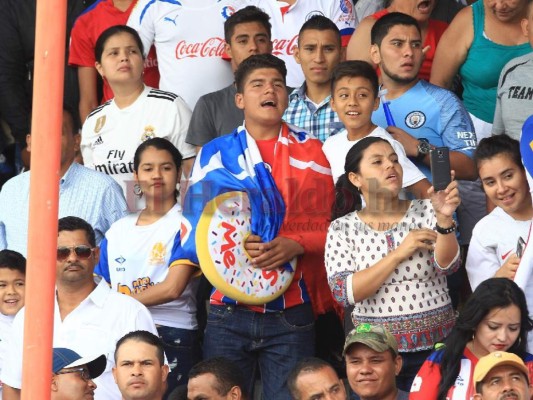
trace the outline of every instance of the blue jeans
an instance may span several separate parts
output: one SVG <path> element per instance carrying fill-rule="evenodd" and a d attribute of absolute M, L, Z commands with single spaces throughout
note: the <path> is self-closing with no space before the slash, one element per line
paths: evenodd
<path fill-rule="evenodd" d="M 187 385 L 189 371 L 195 364 L 201 360 L 201 349 L 198 337 L 198 331 L 194 330 L 189 330 L 163 326 L 157 326 L 158 334 L 163 343 L 164 351 L 170 367 L 170 372 L 167 378 L 168 387 L 166 393 L 167 397 L 176 387 L 183 385 Z"/>
<path fill-rule="evenodd" d="M 278 312 L 273 312 L 264 314 L 252 311 L 246 308 L 232 305 L 220 306 L 211 305 L 208 313 L 204 344 L 204 358 L 223 356 L 235 362 L 241 369 L 248 386 L 245 390 L 251 395 L 256 375 L 256 368 L 259 367 L 262 384 L 262 399 L 290 400 L 291 397 L 286 386 L 286 380 L 289 373 L 301 358 L 313 356 L 315 349 L 314 315 L 310 304 L 304 304 Z"/>

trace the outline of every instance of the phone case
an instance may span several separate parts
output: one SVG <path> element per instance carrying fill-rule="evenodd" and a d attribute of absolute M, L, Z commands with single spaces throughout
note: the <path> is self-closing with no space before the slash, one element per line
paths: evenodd
<path fill-rule="evenodd" d="M 451 181 L 451 172 L 449 154 L 449 149 L 446 147 L 438 147 L 430 151 L 430 162 L 432 178 L 432 183 L 435 191 L 443 190 L 448 186 Z"/>
<path fill-rule="evenodd" d="M 526 244 L 523 238 L 521 237 L 519 237 L 517 243 L 516 256 L 519 258 L 521 258 L 523 253 L 524 248 Z"/>

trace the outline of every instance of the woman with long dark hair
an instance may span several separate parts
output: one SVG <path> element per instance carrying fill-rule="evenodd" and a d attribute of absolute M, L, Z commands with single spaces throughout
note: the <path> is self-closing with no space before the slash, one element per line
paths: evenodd
<path fill-rule="evenodd" d="M 492 352 L 499 351 L 511 352 L 520 356 L 528 366 L 529 370 L 533 372 L 533 356 L 526 352 L 528 332 L 533 329 L 533 322 L 529 317 L 525 296 L 521 289 L 512 281 L 506 278 L 492 278 L 480 283 L 463 307 L 451 332 L 444 343 L 444 347 L 431 354 L 418 373 L 411 389 L 410 399 L 415 400 L 435 399 L 440 400 L 470 400 L 475 392 L 472 374 L 479 358 Z"/>
<path fill-rule="evenodd" d="M 179 150 L 183 158 L 182 169 L 187 178 L 196 154 L 194 146 L 187 144 L 185 138 L 191 115 L 190 109 L 178 95 L 146 86 L 143 81 L 144 60 L 143 45 L 138 33 L 133 28 L 118 24 L 107 29 L 99 36 L 95 46 L 96 69 L 113 91 L 114 98 L 94 109 L 88 116 L 82 128 L 81 152 L 86 166 L 109 175 L 121 184 L 127 199 L 133 190 L 133 159 L 136 148 L 145 140 L 156 137 L 166 138 Z"/>
<path fill-rule="evenodd" d="M 433 188 L 429 188 L 430 199 L 418 200 L 402 200 L 398 196 L 402 186 L 403 171 L 396 154 L 388 141 L 375 137 L 366 137 L 355 144 L 346 155 L 345 174 L 340 177 L 336 186 L 336 201 L 333 212 L 334 221 L 330 225 L 327 238 L 325 260 L 330 287 L 337 301 L 346 306 L 350 304 L 355 306 L 352 315 L 353 324 L 367 323 L 384 325 L 397 339 L 398 347 L 404 361 L 402 371 L 398 380 L 398 388 L 408 391 L 415 375 L 435 344 L 445 338 L 453 326 L 455 318 L 450 299 L 445 275 L 455 270 L 459 265 L 459 249 L 455 233 L 455 225 L 452 216 L 460 202 L 456 181 L 452 181 L 445 190 L 435 192 Z M 361 209 L 361 195 L 367 205 Z"/>
<path fill-rule="evenodd" d="M 186 385 L 188 370 L 200 359 L 200 351 L 196 315 L 196 282 L 191 278 L 195 271 L 195 267 L 169 267 L 169 262 L 176 237 L 179 242 L 182 219 L 182 210 L 177 200 L 182 161 L 181 155 L 174 145 L 164 138 L 153 138 L 145 141 L 137 149 L 134 155 L 133 165 L 136 190 L 146 201 L 146 206 L 142 211 L 131 214 L 115 222 L 108 231 L 101 245 L 101 256 L 94 273 L 104 277 L 115 290 L 133 297 L 148 307 L 164 345 L 165 353 L 172 369 L 167 379 L 169 391 L 178 386 Z"/>

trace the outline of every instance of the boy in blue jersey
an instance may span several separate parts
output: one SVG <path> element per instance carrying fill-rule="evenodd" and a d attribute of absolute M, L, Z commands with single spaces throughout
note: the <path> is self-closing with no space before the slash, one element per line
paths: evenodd
<path fill-rule="evenodd" d="M 420 30 L 415 19 L 402 13 L 390 13 L 376 22 L 371 32 L 371 58 L 381 69 L 382 88 L 387 90 L 387 100 L 395 125 L 394 127 L 387 123 L 382 103 L 372 116 L 374 124 L 386 128 L 389 133 L 404 146 L 406 153 L 430 180 L 431 176 L 429 168 L 429 153 L 432 147 L 446 146 L 450 148 L 450 158 L 451 168 L 455 171 L 457 179 L 474 180 L 477 175 L 472 157 L 476 142 L 473 125 L 464 107 L 458 98 L 451 92 L 419 79 L 418 75 L 423 59 L 422 41 Z"/>

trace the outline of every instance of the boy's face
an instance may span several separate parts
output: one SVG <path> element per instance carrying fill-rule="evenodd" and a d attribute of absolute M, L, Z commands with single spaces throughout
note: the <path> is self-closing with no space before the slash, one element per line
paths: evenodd
<path fill-rule="evenodd" d="M 243 87 L 242 93 L 237 93 L 235 98 L 237 107 L 244 110 L 245 121 L 253 123 L 258 123 L 267 126 L 281 123 L 282 117 L 288 105 L 288 97 L 286 85 L 283 77 L 275 68 L 261 68 L 252 71 L 246 78 Z"/>
<path fill-rule="evenodd" d="M 339 42 L 338 35 L 332 30 L 312 30 L 305 30 L 299 38 L 299 45 L 295 50 L 294 56 L 296 61 L 300 64 L 304 74 L 307 83 L 322 84 L 330 83 L 333 68 L 341 61 L 342 53 L 342 49 Z"/>
<path fill-rule="evenodd" d="M 24 305 L 25 283 L 25 275 L 17 270 L 6 268 L 0 268 L 0 313 L 7 315 L 15 315 Z"/>
<path fill-rule="evenodd" d="M 248 22 L 235 25 L 233 33 L 231 37 L 231 43 L 225 45 L 225 51 L 231 58 L 232 69 L 235 71 L 242 61 L 252 55 L 270 53 L 272 50 L 272 44 L 267 29 L 259 22 Z"/>
<path fill-rule="evenodd" d="M 371 83 L 368 79 L 361 77 L 343 77 L 336 82 L 334 92 L 332 93 L 331 102 L 332 109 L 336 112 L 348 131 L 354 131 L 365 130 L 372 126 L 371 118 L 372 112 L 378 108 L 380 99 L 376 97 Z M 370 132 L 364 132 L 365 134 Z"/>

